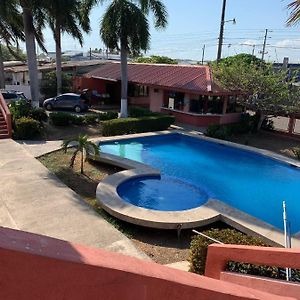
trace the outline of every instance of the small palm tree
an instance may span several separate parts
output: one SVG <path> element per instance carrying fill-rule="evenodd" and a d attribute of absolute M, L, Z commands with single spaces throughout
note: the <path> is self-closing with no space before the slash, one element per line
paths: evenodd
<path fill-rule="evenodd" d="M 148 50 L 150 43 L 150 37 L 149 24 L 147 18 L 148 14 L 152 12 L 154 16 L 155 24 L 154 23 L 156 29 L 165 28 L 167 24 L 167 12 L 163 3 L 159 0 L 112 0 L 106 11 L 101 22 L 100 34 L 105 45 L 110 49 L 118 49 L 121 53 L 121 112 L 120 117 L 127 117 L 127 95 L 128 83 L 127 58 L 129 54 L 136 54 Z M 100 2 L 105 2 L 105 0 L 101 0 Z"/>
<path fill-rule="evenodd" d="M 88 137 L 85 135 L 81 135 L 81 134 L 76 138 L 72 139 L 63 141 L 62 146 L 62 147 L 66 154 L 69 144 L 73 143 L 77 144 L 75 146 L 76 148 L 71 158 L 70 163 L 70 167 L 73 168 L 77 154 L 80 152 L 81 154 L 81 174 L 84 174 L 84 156 L 85 158 L 87 154 L 99 155 L 99 147 L 94 143 L 90 141 L 88 141 Z"/>

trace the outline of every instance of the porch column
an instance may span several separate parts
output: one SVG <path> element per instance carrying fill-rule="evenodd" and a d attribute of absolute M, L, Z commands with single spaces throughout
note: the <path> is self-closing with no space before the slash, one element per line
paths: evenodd
<path fill-rule="evenodd" d="M 223 99 L 223 103 L 222 114 L 226 114 L 228 104 L 229 96 L 224 96 Z"/>
<path fill-rule="evenodd" d="M 183 111 L 185 112 L 189 112 L 190 110 L 190 95 L 185 93 L 184 100 L 184 106 Z"/>
<path fill-rule="evenodd" d="M 294 115 L 290 115 L 289 119 L 288 128 L 288 132 L 289 134 L 293 134 L 295 126 L 296 120 L 296 119 Z"/>

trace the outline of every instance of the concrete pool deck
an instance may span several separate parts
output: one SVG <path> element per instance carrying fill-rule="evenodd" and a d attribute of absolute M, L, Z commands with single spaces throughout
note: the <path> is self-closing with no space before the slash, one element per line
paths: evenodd
<path fill-rule="evenodd" d="M 88 206 L 84 202 L 77 194 L 65 185 L 45 167 L 27 150 L 20 144 L 12 140 L 8 139 L 6 140 L 0 140 L 0 176 L 1 180 L 0 189 L 0 226 L 7 227 L 44 235 L 86 245 L 105 249 L 145 259 L 149 259 L 145 254 L 135 248 L 132 242 Z M 57 142 L 56 144 L 52 143 L 49 152 L 58 149 L 61 142 Z M 36 155 L 41 153 L 42 149 L 37 153 L 38 145 L 36 148 Z"/>
<path fill-rule="evenodd" d="M 135 206 L 123 200 L 118 194 L 117 190 L 118 186 L 129 179 L 154 175 L 159 176 L 159 170 L 156 170 L 146 165 L 116 156 L 103 153 L 98 160 L 119 166 L 127 170 L 119 172 L 108 177 L 98 184 L 96 196 L 99 204 L 110 214 L 122 220 L 138 225 L 149 227 L 164 229 L 171 229 L 192 228 L 199 226 L 204 226 L 217 221 L 222 221 L 247 234 L 262 237 L 270 244 L 275 246 L 284 245 L 284 237 L 283 232 L 271 225 L 247 214 L 228 205 L 217 199 L 210 199 L 203 205 L 197 208 L 183 211 L 158 211 Z M 269 151 L 242 145 L 235 144 L 230 142 L 212 139 L 198 134 L 190 133 L 174 130 L 176 131 L 168 131 L 102 138 L 101 142 L 135 138 L 175 133 L 180 133 L 197 138 L 216 142 L 225 146 L 229 146 L 250 151 L 279 160 L 294 166 L 300 167 L 300 163 L 292 159 L 287 158 Z M 296 233 L 292 239 L 292 247 L 300 247 L 300 233 Z"/>

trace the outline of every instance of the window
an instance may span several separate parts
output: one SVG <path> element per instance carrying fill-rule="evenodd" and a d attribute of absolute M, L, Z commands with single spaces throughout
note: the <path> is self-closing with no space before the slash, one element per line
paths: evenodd
<path fill-rule="evenodd" d="M 149 95 L 149 88 L 148 86 L 140 85 L 129 84 L 128 89 L 128 95 L 131 97 L 148 97 Z"/>

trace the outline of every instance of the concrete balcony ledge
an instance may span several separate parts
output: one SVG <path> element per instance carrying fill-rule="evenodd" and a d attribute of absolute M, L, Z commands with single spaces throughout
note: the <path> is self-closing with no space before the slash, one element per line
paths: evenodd
<path fill-rule="evenodd" d="M 289 300 L 297 298 L 278 296 L 218 280 L 186 272 L 173 269 L 153 263 L 118 254 L 107 252 L 103 250 L 90 248 L 76 244 L 43 236 L 5 228 L 1 227 L 0 232 L 0 280 L 1 284 L 0 299 L 11 300 L 38 300 L 42 299 L 49 300 L 69 299 L 76 300 L 87 299 L 91 300 L 106 299 L 139 300 L 170 299 L 174 300 L 197 299 L 218 300 L 240 299 Z"/>

